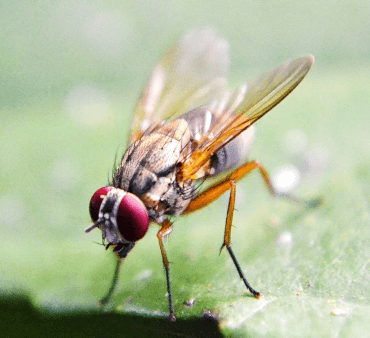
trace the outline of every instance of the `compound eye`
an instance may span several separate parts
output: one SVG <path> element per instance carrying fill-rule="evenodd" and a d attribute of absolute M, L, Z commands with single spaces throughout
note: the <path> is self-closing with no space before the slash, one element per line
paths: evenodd
<path fill-rule="evenodd" d="M 114 188 L 111 186 L 107 187 L 103 187 L 97 190 L 93 195 L 90 201 L 89 208 L 90 215 L 93 222 L 97 221 L 99 217 L 99 212 L 102 202 L 108 193 L 108 192 L 112 190 Z"/>
<path fill-rule="evenodd" d="M 120 232 L 125 239 L 129 241 L 134 242 L 142 238 L 146 233 L 148 229 L 149 225 L 149 218 L 146 207 L 140 199 L 135 195 L 128 192 L 123 198 L 120 204 L 117 216 L 117 225 Z"/>

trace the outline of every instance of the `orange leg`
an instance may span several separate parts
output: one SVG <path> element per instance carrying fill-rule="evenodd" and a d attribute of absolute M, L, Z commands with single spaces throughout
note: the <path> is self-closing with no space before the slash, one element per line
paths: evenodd
<path fill-rule="evenodd" d="M 209 188 L 189 203 L 188 208 L 184 211 L 184 215 L 200 209 L 206 206 L 214 201 L 229 189 L 230 191 L 230 196 L 226 221 L 224 240 L 221 250 L 226 247 L 242 280 L 247 288 L 256 298 L 260 298 L 262 294 L 256 291 L 249 285 L 233 252 L 231 245 L 231 231 L 235 201 L 236 191 L 236 183 L 254 169 L 258 168 L 270 192 L 275 196 L 282 196 L 287 198 L 294 202 L 303 203 L 310 207 L 318 206 L 321 202 L 321 199 L 318 199 L 310 201 L 303 201 L 293 196 L 286 194 L 281 194 L 276 192 L 273 187 L 267 172 L 261 164 L 256 161 L 248 162 L 238 168 L 227 178 L 223 181 Z"/>
<path fill-rule="evenodd" d="M 223 181 L 209 188 L 201 194 L 191 201 L 184 213 L 185 214 L 198 210 L 206 206 L 214 201 L 218 198 L 224 193 L 228 190 L 232 189 L 232 181 L 237 182 L 245 176 L 251 171 L 256 168 L 259 169 L 266 184 L 270 192 L 274 195 L 276 195 L 269 178 L 266 170 L 256 161 L 248 162 L 243 165 L 239 167 L 227 178 Z"/>
<path fill-rule="evenodd" d="M 221 250 L 226 247 L 232 259 L 240 277 L 249 291 L 257 298 L 260 298 L 262 295 L 251 287 L 244 275 L 231 247 L 231 232 L 234 209 L 236 192 L 236 183 L 254 169 L 258 168 L 270 192 L 275 196 L 280 194 L 275 192 L 267 172 L 263 167 L 263 166 L 256 161 L 246 163 L 239 167 L 225 180 L 209 188 L 192 201 L 190 203 L 184 214 L 186 214 L 197 210 L 211 203 L 228 190 L 230 190 L 230 196 L 227 214 L 224 239 Z M 296 202 L 299 202 L 299 200 L 289 195 L 283 195 Z"/>
<path fill-rule="evenodd" d="M 208 189 L 191 201 L 187 208 L 183 214 L 187 214 L 200 209 L 206 206 L 214 201 L 227 191 L 232 189 L 232 181 L 237 182 L 248 174 L 254 169 L 258 168 L 260 172 L 270 193 L 275 196 L 284 197 L 296 203 L 303 203 L 309 207 L 313 207 L 317 206 L 322 203 L 321 199 L 316 199 L 308 201 L 305 201 L 298 198 L 289 194 L 277 193 L 274 189 L 268 174 L 264 167 L 257 161 L 251 161 L 253 162 L 248 162 L 238 168 L 230 174 L 230 176 L 223 181 L 215 185 L 208 188 Z"/>
<path fill-rule="evenodd" d="M 232 259 L 240 277 L 243 281 L 246 287 L 256 298 L 261 298 L 262 294 L 252 288 L 248 282 L 235 256 L 231 246 L 231 232 L 233 217 L 235 203 L 236 189 L 236 185 L 234 180 L 230 180 L 231 187 L 230 196 L 227 214 L 225 230 L 224 241 L 221 247 L 221 252 L 225 245 Z"/>
<path fill-rule="evenodd" d="M 170 312 L 169 317 L 170 321 L 174 321 L 176 320 L 174 312 L 172 296 L 171 290 L 170 279 L 170 268 L 169 263 L 163 242 L 163 238 L 170 234 L 172 230 L 172 225 L 170 221 L 166 220 L 162 223 L 162 227 L 157 234 L 157 236 L 162 256 L 163 266 L 165 267 L 167 284 L 167 289 L 169 301 L 169 310 Z"/>

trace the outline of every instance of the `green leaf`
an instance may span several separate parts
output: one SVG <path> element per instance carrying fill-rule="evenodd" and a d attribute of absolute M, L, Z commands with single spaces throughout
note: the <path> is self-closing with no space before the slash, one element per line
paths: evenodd
<path fill-rule="evenodd" d="M 232 238 L 233 249 L 250 284 L 265 296 L 257 300 L 246 291 L 227 252 L 218 253 L 223 240 L 228 194 L 203 210 L 175 221 L 173 232 L 165 244 L 170 261 L 176 324 L 163 319 L 168 313 L 166 282 L 156 235 L 158 226 L 152 225 L 146 237 L 137 244 L 124 263 L 117 289 L 103 316 L 96 303 L 106 293 L 114 270 L 115 256 L 102 248 L 99 230 L 86 235 L 83 230 L 89 226 L 88 204 L 93 192 L 107 183 L 116 153 L 119 158 L 124 150 L 129 129 L 130 109 L 136 97 L 130 83 L 144 81 L 145 75 L 139 76 L 127 65 L 128 78 L 116 80 L 111 69 L 108 78 L 98 82 L 109 66 L 91 57 L 87 50 L 74 54 L 75 44 L 67 39 L 39 59 L 38 55 L 54 37 L 31 27 L 37 43 L 35 47 L 24 23 L 19 27 L 9 25 L 10 32 L 2 46 L 2 82 L 5 86 L 0 113 L 0 177 L 1 275 L 0 324 L 4 336 L 68 336 L 79 337 L 111 335 L 143 337 L 151 336 L 234 337 L 365 337 L 370 330 L 370 272 L 370 169 L 369 68 L 366 61 L 368 54 L 360 34 L 339 34 L 341 25 L 361 24 L 364 14 L 354 6 L 351 17 L 334 6 L 329 16 L 317 17 L 317 26 L 309 37 L 301 35 L 289 41 L 292 55 L 301 49 L 294 48 L 297 42 L 317 48 L 316 63 L 307 78 L 289 97 L 257 123 L 257 134 L 251 157 L 262 163 L 272 174 L 284 164 L 293 164 L 301 170 L 301 182 L 294 193 L 305 199 L 323 197 L 324 203 L 314 210 L 269 196 L 257 171 L 237 184 L 237 201 Z M 89 79 L 105 89 L 110 105 L 104 108 L 106 115 L 98 122 L 75 115 L 68 110 L 67 91 Z M 308 145 L 299 153 L 291 154 L 286 145 L 288 132 L 295 129 L 305 136 Z M 281 9 L 272 7 L 270 20 L 257 16 L 274 33 Z M 44 17 L 55 11 L 30 6 L 27 11 Z M 274 47 L 269 37 L 270 52 L 282 56 L 280 42 Z M 275 34 L 282 34 L 290 21 L 282 20 Z M 246 74 L 240 58 L 233 74 Z M 109 89 L 127 81 L 126 96 L 118 89 Z M 330 37 L 325 29 L 330 26 L 338 28 L 337 36 Z M 245 41 L 234 36 L 234 45 L 242 45 L 245 53 Z M 153 59 L 137 68 L 149 69 Z M 348 49 L 334 48 L 343 40 Z M 195 302 L 190 308 L 183 305 L 192 298 Z M 356 49 L 356 37 L 364 47 Z M 64 61 L 74 70 L 68 73 Z M 266 62 L 265 71 L 275 64 Z M 345 59 L 354 52 L 358 58 Z M 311 30 L 299 25 L 302 33 Z M 162 43 L 167 45 L 170 40 L 164 36 Z M 246 20 L 242 19 L 235 19 L 239 26 Z M 14 22 L 18 12 L 12 8 Z M 255 42 L 264 41 L 263 33 Z M 261 51 L 250 48 L 259 57 Z M 132 56 L 139 50 L 131 47 Z"/>

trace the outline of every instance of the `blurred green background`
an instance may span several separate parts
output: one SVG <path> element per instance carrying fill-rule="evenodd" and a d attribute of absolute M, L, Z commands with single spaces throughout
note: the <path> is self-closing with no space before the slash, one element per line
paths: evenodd
<path fill-rule="evenodd" d="M 370 330 L 369 218 L 370 212 L 370 121 L 368 111 L 370 99 L 370 3 L 366 1 L 171 1 L 55 1 L 0 1 L 0 215 L 1 237 L 0 284 L 2 297 L 0 323 L 4 336 L 105 336 L 110 333 L 125 336 L 189 336 L 352 337 L 365 337 Z M 114 267 L 114 256 L 95 243 L 102 239 L 98 231 L 86 235 L 83 230 L 89 226 L 88 203 L 93 191 L 107 183 L 116 153 L 119 157 L 125 148 L 133 106 L 151 68 L 167 48 L 190 28 L 213 27 L 230 42 L 231 56 L 230 87 L 236 86 L 287 60 L 310 53 L 317 58 L 313 69 L 294 93 L 257 124 L 257 135 L 251 157 L 259 160 L 273 175 L 289 163 L 300 170 L 301 180 L 294 193 L 305 198 L 323 196 L 326 202 L 314 211 L 273 198 L 268 194 L 257 172 L 238 183 L 233 235 L 234 250 L 251 284 L 266 296 L 258 301 L 247 294 L 226 252 L 218 253 L 222 241 L 227 204 L 227 196 L 196 214 L 179 219 L 166 245 L 172 266 L 173 293 L 178 321 L 173 325 L 162 319 L 167 312 L 166 284 L 154 226 L 126 260 L 112 304 L 113 313 L 100 316 L 96 302 L 107 290 Z M 200 319 L 206 309 L 218 315 L 219 322 Z M 182 305 L 193 296 L 195 305 L 189 310 Z M 343 316 L 331 315 L 338 308 L 343 310 Z M 291 148 L 292 140 L 298 140 L 298 149 Z"/>

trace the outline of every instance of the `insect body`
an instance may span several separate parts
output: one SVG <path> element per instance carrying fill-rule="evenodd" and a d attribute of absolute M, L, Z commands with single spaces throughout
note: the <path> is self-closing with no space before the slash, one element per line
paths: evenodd
<path fill-rule="evenodd" d="M 114 289 L 122 261 L 147 231 L 150 222 L 157 223 L 161 227 L 157 235 L 166 273 L 170 319 L 175 320 L 170 282 L 170 268 L 162 238 L 170 234 L 172 227 L 169 217 L 190 213 L 207 205 L 230 189 L 230 197 L 226 222 L 224 241 L 222 247 L 226 247 L 245 285 L 257 299 L 262 295 L 250 286 L 241 269 L 231 247 L 231 230 L 236 191 L 236 182 L 254 169 L 259 169 L 271 192 L 276 195 L 265 169 L 257 161 L 247 161 L 246 156 L 253 137 L 253 124 L 289 94 L 305 76 L 313 64 L 313 56 L 307 56 L 292 60 L 268 72 L 233 91 L 224 91 L 228 61 L 228 45 L 211 30 L 206 29 L 189 33 L 167 52 L 154 68 L 136 106 L 131 131 L 130 143 L 115 173 L 111 185 L 97 190 L 90 201 L 90 214 L 94 224 L 85 231 L 88 232 L 95 228 L 101 228 L 106 247 L 113 246 L 118 259 L 116 272 L 111 288 L 102 303 L 108 301 Z M 197 189 L 198 182 L 213 176 L 214 183 L 200 194 Z M 228 171 L 232 172 L 227 176 L 223 175 Z"/>

